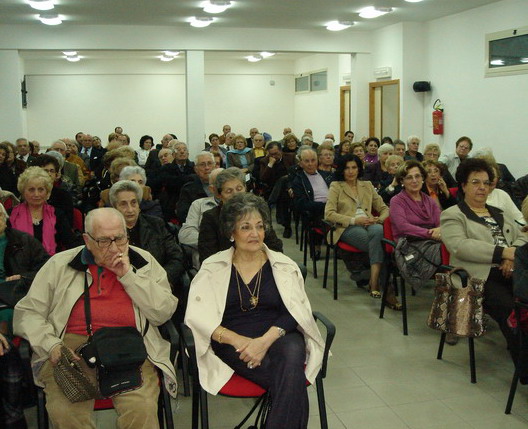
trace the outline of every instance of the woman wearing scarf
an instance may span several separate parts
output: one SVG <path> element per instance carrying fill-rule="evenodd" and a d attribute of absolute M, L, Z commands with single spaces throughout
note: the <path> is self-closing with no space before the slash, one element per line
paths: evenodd
<path fill-rule="evenodd" d="M 237 167 L 241 169 L 244 173 L 251 173 L 253 169 L 254 165 L 254 155 L 251 148 L 246 147 L 246 141 L 245 137 L 239 134 L 234 139 L 234 148 L 228 151 L 227 156 L 227 167 Z"/>

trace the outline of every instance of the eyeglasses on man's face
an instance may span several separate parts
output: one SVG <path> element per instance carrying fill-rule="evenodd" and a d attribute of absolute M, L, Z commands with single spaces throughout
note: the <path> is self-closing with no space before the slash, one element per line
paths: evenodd
<path fill-rule="evenodd" d="M 97 238 L 93 237 L 90 233 L 86 233 L 92 240 L 96 242 L 99 248 L 104 249 L 108 248 L 114 243 L 118 246 L 122 246 L 126 244 L 127 243 L 129 239 L 127 235 L 122 235 L 114 237 L 113 239 L 108 237 Z"/>

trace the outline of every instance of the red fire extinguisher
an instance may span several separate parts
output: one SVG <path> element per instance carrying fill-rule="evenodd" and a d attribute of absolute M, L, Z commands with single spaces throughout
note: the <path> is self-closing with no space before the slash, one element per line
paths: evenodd
<path fill-rule="evenodd" d="M 442 135 L 444 131 L 443 107 L 439 98 L 434 102 L 433 107 L 432 119 L 433 121 L 433 135 Z"/>

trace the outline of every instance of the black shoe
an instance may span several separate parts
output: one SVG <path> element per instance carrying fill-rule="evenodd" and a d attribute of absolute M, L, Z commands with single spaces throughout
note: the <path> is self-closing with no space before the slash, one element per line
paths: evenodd
<path fill-rule="evenodd" d="M 291 227 L 285 227 L 285 229 L 283 233 L 283 238 L 290 238 L 292 235 L 292 231 Z"/>

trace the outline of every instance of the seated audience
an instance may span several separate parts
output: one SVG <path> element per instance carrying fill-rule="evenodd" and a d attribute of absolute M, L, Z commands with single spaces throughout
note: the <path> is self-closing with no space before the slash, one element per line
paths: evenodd
<path fill-rule="evenodd" d="M 334 148 L 336 152 L 338 158 L 345 155 L 349 153 L 351 153 L 351 149 L 352 143 L 348 140 L 346 139 L 342 141 Z M 364 154 L 363 152 L 363 156 L 364 158 Z"/>
<path fill-rule="evenodd" d="M 331 143 L 323 143 L 317 147 L 318 159 L 318 169 L 321 171 L 326 171 L 331 173 L 335 172 L 334 171 L 335 149 Z"/>
<path fill-rule="evenodd" d="M 365 166 L 365 170 L 363 175 L 362 180 L 370 181 L 375 188 L 379 189 L 382 183 L 385 183 L 389 181 L 389 177 L 390 175 L 386 167 L 386 161 L 389 156 L 393 155 L 394 149 L 392 145 L 388 143 L 383 143 L 378 149 L 378 162 L 374 163 L 367 163 Z"/>
<path fill-rule="evenodd" d="M 445 154 L 441 155 L 438 162 L 445 164 L 448 170 L 453 177 L 455 176 L 457 169 L 461 162 L 468 158 L 473 146 L 472 140 L 466 136 L 462 136 L 456 141 L 455 146 L 455 153 Z"/>
<path fill-rule="evenodd" d="M 53 156 L 53 153 L 50 154 L 50 152 L 56 152 L 60 154 L 62 158 L 62 162 L 59 158 L 59 162 L 61 165 L 60 175 L 62 181 L 71 184 L 73 192 L 79 193 L 81 187 L 84 183 L 84 176 L 81 168 L 77 165 L 73 163 L 66 160 L 67 152 L 67 147 L 65 143 L 60 140 L 56 140 L 51 146 L 49 151 L 46 153 Z"/>
<path fill-rule="evenodd" d="M 178 233 L 178 237 L 180 244 L 188 246 L 192 249 L 192 257 L 193 265 L 196 269 L 200 269 L 200 263 L 198 249 L 198 241 L 201 221 L 204 213 L 209 210 L 215 207 L 219 204 L 220 200 L 214 196 L 197 199 L 193 202 L 189 209 L 185 223 L 181 227 Z M 209 187 L 214 194 L 214 185 L 217 175 L 225 169 L 220 168 L 216 168 L 209 174 Z M 230 169 L 236 169 L 238 178 L 239 170 L 235 166 Z"/>
<path fill-rule="evenodd" d="M 374 137 L 369 137 L 366 141 L 365 143 L 366 153 L 365 157 L 363 161 L 367 164 L 372 163 L 370 164 L 376 163 L 379 161 L 378 154 L 378 150 L 380 146 L 380 142 L 378 138 Z"/>
<path fill-rule="evenodd" d="M 174 138 L 172 134 L 165 134 L 162 138 L 161 143 L 155 149 L 151 150 L 149 154 L 145 163 L 144 167 L 148 175 L 155 171 L 159 169 L 160 165 L 159 152 L 161 149 L 165 149 L 169 148 L 169 144 Z"/>
<path fill-rule="evenodd" d="M 90 179 L 90 172 L 87 168 L 84 162 L 78 155 L 79 148 L 74 140 L 66 138 L 61 139 L 66 145 L 66 153 L 65 155 L 66 161 L 71 163 L 76 164 L 82 173 L 82 179 L 79 175 L 79 182 L 82 187 L 86 180 Z M 56 148 L 53 149 L 56 150 Z"/>
<path fill-rule="evenodd" d="M 424 161 L 431 160 L 439 162 L 439 160 L 441 153 L 440 146 L 435 143 L 431 143 L 426 145 L 424 149 L 423 156 Z M 441 172 L 442 178 L 446 184 L 447 188 L 453 188 L 458 186 L 452 175 L 444 164 L 442 164 Z"/>
<path fill-rule="evenodd" d="M 139 166 L 144 167 L 151 152 L 154 144 L 153 141 L 153 137 L 148 135 L 143 135 L 140 139 L 139 143 L 140 149 L 136 150 L 137 156 L 137 162 Z"/>
<path fill-rule="evenodd" d="M 318 159 L 316 151 L 310 147 L 306 146 L 301 146 L 298 153 L 300 170 L 295 174 L 292 180 L 293 204 L 298 213 L 307 216 L 310 220 L 315 221 L 323 219 L 325 211 L 325 204 L 327 203 L 329 188 L 330 184 L 334 178 L 333 173 L 318 170 Z"/>
<path fill-rule="evenodd" d="M 198 360 L 202 388 L 215 395 L 234 373 L 250 380 L 268 390 L 273 404 L 268 413 L 266 428 L 307 428 L 309 408 L 306 380 L 313 384 L 321 366 L 324 344 L 314 320 L 301 273 L 296 263 L 281 253 L 270 250 L 264 243 L 265 232 L 270 228 L 269 211 L 267 205 L 261 198 L 249 193 L 239 193 L 225 204 L 218 223 L 225 238 L 231 237 L 234 247 L 208 258 L 192 282 L 185 322 L 191 329 L 195 338 L 197 354 L 202 357 Z"/>
<path fill-rule="evenodd" d="M 358 157 L 365 166 L 366 163 L 365 159 L 366 153 L 365 144 L 361 142 L 351 143 L 349 153 Z"/>
<path fill-rule="evenodd" d="M 252 150 L 254 159 L 263 157 L 266 155 L 265 150 L 265 139 L 263 135 L 261 134 L 256 134 L 253 138 L 253 146 Z"/>
<path fill-rule="evenodd" d="M 419 137 L 414 135 L 410 135 L 407 140 L 407 150 L 405 153 L 404 160 L 412 160 L 423 161 L 423 154 L 418 151 L 419 147 L 421 141 Z"/>
<path fill-rule="evenodd" d="M 129 244 L 148 251 L 165 270 L 172 290 L 176 292 L 181 290 L 181 277 L 184 271 L 183 258 L 182 252 L 174 236 L 170 233 L 162 219 L 141 213 L 140 204 L 142 197 L 142 188 L 136 183 L 129 180 L 121 180 L 112 186 L 109 197 L 112 207 L 118 210 L 123 216 L 125 220 Z"/>
<path fill-rule="evenodd" d="M 413 160 L 409 160 L 399 167 L 395 177 L 402 186 L 402 191 L 391 199 L 390 215 L 394 239 L 396 242 L 403 236 L 437 240 L 441 242 L 440 225 L 440 214 L 441 210 L 438 204 L 429 196 L 421 191 L 424 184 L 424 179 L 427 175 L 426 171 L 420 162 Z"/>
<path fill-rule="evenodd" d="M 364 252 L 368 252 L 370 263 L 369 293 L 374 298 L 381 298 L 380 285 L 380 274 L 384 256 L 381 240 L 383 236 L 383 221 L 389 214 L 389 210 L 370 182 L 359 180 L 363 172 L 363 166 L 361 160 L 356 155 L 346 155 L 339 159 L 335 174 L 336 181 L 332 182 L 328 194 L 328 199 L 324 213 L 324 218 L 335 224 L 336 229 L 333 234 L 334 244 L 340 240 Z M 388 299 L 388 305 L 394 309 L 401 309 L 393 294 Z"/>
<path fill-rule="evenodd" d="M 103 189 L 100 194 L 100 200 L 98 204 L 99 207 L 106 207 L 110 206 L 109 200 L 108 196 L 110 187 L 119 180 L 120 173 L 125 167 L 130 166 L 137 166 L 136 162 L 130 158 L 118 157 L 111 157 L 112 160 L 108 168 L 108 170 L 103 179 L 101 185 L 100 185 Z M 112 155 L 109 151 L 105 156 L 109 154 Z M 149 194 L 146 198 L 151 197 Z M 105 180 L 106 177 L 109 180 Z"/>
<path fill-rule="evenodd" d="M 300 145 L 300 143 L 297 137 L 292 133 L 291 133 L 284 136 L 284 144 L 282 150 L 285 153 L 294 153 L 296 154 L 298 149 Z"/>
<path fill-rule="evenodd" d="M 19 176 L 18 186 L 23 202 L 15 207 L 11 212 L 10 221 L 12 227 L 33 236 L 41 243 L 48 254 L 52 255 L 64 249 L 68 249 L 78 244 L 79 240 L 72 232 L 70 223 L 63 212 L 47 203 L 53 187 L 52 179 L 46 171 L 39 167 L 29 167 Z"/>
<path fill-rule="evenodd" d="M 390 205 L 390 200 L 401 191 L 401 186 L 396 178 L 396 173 L 398 169 L 404 162 L 403 157 L 396 155 L 390 155 L 385 162 L 386 169 L 388 174 L 385 179 L 381 181 L 380 186 L 379 193 L 386 205 Z"/>
<path fill-rule="evenodd" d="M 138 184 L 141 188 L 143 192 L 143 197 L 140 203 L 140 208 L 142 213 L 148 215 L 163 218 L 163 212 L 159 201 L 152 198 L 152 192 L 150 187 L 146 185 L 147 181 L 145 170 L 139 166 L 126 166 L 120 171 L 119 180 L 130 180 Z"/>
<path fill-rule="evenodd" d="M 227 166 L 240 168 L 244 173 L 251 173 L 253 169 L 254 165 L 254 155 L 251 148 L 246 146 L 246 139 L 240 134 L 235 136 L 234 143 L 234 148 L 230 149 L 227 153 Z"/>
<path fill-rule="evenodd" d="M 53 369 L 61 357 L 63 347 L 69 349 L 87 377 L 96 385 L 96 372 L 75 351 L 87 341 L 87 325 L 84 312 L 84 283 L 90 283 L 89 298 L 92 303 L 91 324 L 95 332 L 104 327 L 121 327 L 130 326 L 136 328 L 143 337 L 148 357 L 141 367 L 142 382 L 139 388 L 121 393 L 111 398 L 117 413 L 117 427 L 158 428 L 159 369 L 165 378 L 165 384 L 172 395 L 176 395 L 176 379 L 174 367 L 170 360 L 169 344 L 160 337 L 157 327 L 167 321 L 176 309 L 177 298 L 172 295 L 165 270 L 147 251 L 129 245 L 124 217 L 116 210 L 111 208 L 99 208 L 88 213 L 85 222 L 84 246 L 59 253 L 51 258 L 38 273 L 34 280 L 38 287 L 33 287 L 14 309 L 14 332 L 28 340 L 33 351 L 32 365 L 35 382 L 44 388 L 46 399 L 46 408 L 53 427 L 91 428 L 96 427 L 91 419 L 94 401 L 90 400 L 73 403 L 69 401 L 54 378 Z"/>
<path fill-rule="evenodd" d="M 464 199 L 457 204 L 442 212 L 441 217 L 442 240 L 450 254 L 450 265 L 463 267 L 473 277 L 485 280 L 483 305 L 486 313 L 497 322 L 506 340 L 512 358 L 515 363 L 519 352 L 519 346 L 517 338 L 508 324 L 507 320 L 513 308 L 512 276 L 517 247 L 526 243 L 527 239 L 509 213 L 486 203 L 492 181 L 495 179 L 494 171 L 485 160 L 469 158 L 459 165 L 456 174 L 456 179 L 460 186 L 460 192 Z"/>
<path fill-rule="evenodd" d="M 220 146 L 220 140 L 218 135 L 214 133 L 209 135 L 208 140 L 209 138 L 209 147 L 204 150 L 208 151 L 212 153 L 220 155 L 222 159 L 222 161 L 225 165 L 227 158 L 227 151 L 224 147 Z"/>
<path fill-rule="evenodd" d="M 214 156 L 209 152 L 202 151 L 196 155 L 194 165 L 195 175 L 190 176 L 189 181 L 183 185 L 176 207 L 176 216 L 179 222 L 182 224 L 186 221 L 187 214 L 192 203 L 195 200 L 213 195 L 212 191 L 209 188 L 209 175 L 215 167 Z"/>
<path fill-rule="evenodd" d="M 15 150 L 13 144 L 7 141 L 3 141 L 0 145 L 0 189 L 11 192 L 18 197 L 20 195 L 17 186 L 18 178 L 25 169 L 26 167 L 26 163 L 19 159 L 15 158 Z"/>
<path fill-rule="evenodd" d="M 229 237 L 224 236 L 220 228 L 220 224 L 219 220 L 221 215 L 223 205 L 236 194 L 246 192 L 243 172 L 238 169 L 231 167 L 219 173 L 216 178 L 214 185 L 214 190 L 215 196 L 220 202 L 218 206 L 204 212 L 200 225 L 198 244 L 199 257 L 201 263 L 210 256 L 222 250 L 229 249 L 233 243 Z M 269 248 L 282 253 L 283 247 L 282 241 L 278 239 L 271 225 L 265 232 L 264 241 Z"/>
<path fill-rule="evenodd" d="M 429 159 L 424 161 L 422 164 L 425 170 L 426 174 L 422 188 L 422 192 L 431 197 L 442 211 L 443 210 L 457 203 L 456 199 L 451 194 L 445 181 L 442 176 L 442 171 L 445 170 L 445 166 L 437 161 Z"/>
<path fill-rule="evenodd" d="M 398 139 L 395 139 L 393 142 L 394 150 L 394 154 L 402 157 L 403 159 L 405 155 L 406 146 L 405 144 L 402 140 Z"/>

